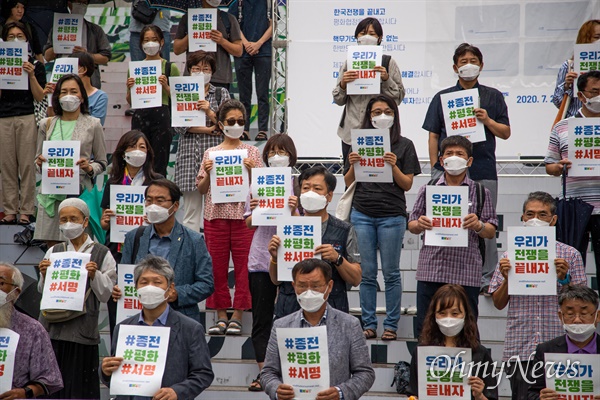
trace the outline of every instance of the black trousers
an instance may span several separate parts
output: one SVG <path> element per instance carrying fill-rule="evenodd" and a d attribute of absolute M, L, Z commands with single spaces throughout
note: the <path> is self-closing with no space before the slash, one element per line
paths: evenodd
<path fill-rule="evenodd" d="M 277 291 L 277 286 L 272 283 L 268 272 L 251 272 L 248 274 L 249 280 L 249 285 L 252 298 L 252 315 L 253 319 L 252 326 L 252 341 L 255 353 L 256 361 L 260 363 L 264 362 L 266 351 L 272 328 L 275 302 Z"/>

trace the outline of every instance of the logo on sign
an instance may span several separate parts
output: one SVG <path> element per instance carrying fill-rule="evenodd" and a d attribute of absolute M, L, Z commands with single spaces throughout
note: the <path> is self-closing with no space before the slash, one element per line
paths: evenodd
<path fill-rule="evenodd" d="M 536 288 L 539 286 L 536 284 L 526 284 L 526 288 Z"/>

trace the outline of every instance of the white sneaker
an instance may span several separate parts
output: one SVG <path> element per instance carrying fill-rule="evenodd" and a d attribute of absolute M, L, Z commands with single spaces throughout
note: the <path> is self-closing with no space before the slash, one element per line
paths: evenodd
<path fill-rule="evenodd" d="M 401 315 L 405 315 L 407 312 L 407 308 L 405 307 L 401 307 L 400 309 L 400 313 Z"/>
<path fill-rule="evenodd" d="M 406 314 L 409 315 L 416 315 L 417 313 L 417 307 L 415 306 L 409 306 L 406 310 Z"/>

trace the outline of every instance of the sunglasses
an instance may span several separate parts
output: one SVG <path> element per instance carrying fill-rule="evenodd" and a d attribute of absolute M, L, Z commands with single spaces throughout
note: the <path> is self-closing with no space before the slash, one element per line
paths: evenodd
<path fill-rule="evenodd" d="M 232 126 L 234 126 L 236 123 L 241 126 L 245 126 L 245 119 L 239 119 L 229 118 L 224 121 L 225 125 Z"/>

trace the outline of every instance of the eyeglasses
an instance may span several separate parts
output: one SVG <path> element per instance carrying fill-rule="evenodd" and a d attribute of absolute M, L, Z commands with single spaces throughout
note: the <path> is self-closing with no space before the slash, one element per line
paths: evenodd
<path fill-rule="evenodd" d="M 387 116 L 394 116 L 394 112 L 393 110 L 388 108 L 389 109 L 384 110 L 376 109 L 371 111 L 371 116 L 379 116 L 383 114 L 384 114 Z"/>
<path fill-rule="evenodd" d="M 234 126 L 236 123 L 241 126 L 245 126 L 246 120 L 241 118 L 239 119 L 231 118 L 224 120 L 225 125 L 232 126 Z"/>
<path fill-rule="evenodd" d="M 206 67 L 202 68 L 194 66 L 195 67 L 191 67 L 190 71 L 194 73 L 203 72 L 201 73 L 210 74 L 212 73 L 212 69 L 210 67 Z"/>
<path fill-rule="evenodd" d="M 319 292 L 322 292 L 327 285 L 325 284 L 313 285 L 309 285 L 300 283 L 300 284 L 295 285 L 297 289 L 303 292 L 307 290 L 311 290 Z"/>
<path fill-rule="evenodd" d="M 552 218 L 552 215 L 543 211 L 542 212 L 538 212 L 528 211 L 530 212 L 526 212 L 525 215 L 528 219 L 536 218 L 540 219 L 545 220 Z"/>
<path fill-rule="evenodd" d="M 18 286 L 16 285 L 15 284 L 3 281 L 0 281 L 0 289 L 2 289 L 6 286 L 4 285 L 9 285 L 14 287 Z"/>
<path fill-rule="evenodd" d="M 158 204 L 156 205 L 162 206 L 164 203 L 173 201 L 171 200 L 173 199 L 168 199 L 161 197 L 156 198 L 152 198 L 146 197 L 145 201 L 145 205 Z"/>
<path fill-rule="evenodd" d="M 15 34 L 11 34 L 7 36 L 7 41 L 12 41 L 16 38 L 20 40 L 26 40 L 26 36 L 22 34 L 14 35 Z"/>
<path fill-rule="evenodd" d="M 283 150 L 280 150 L 276 151 L 272 150 L 268 152 L 268 157 L 272 157 L 276 155 L 281 156 L 287 156 L 289 155 L 287 151 Z"/>
<path fill-rule="evenodd" d="M 569 323 L 573 322 L 578 317 L 580 321 L 585 322 L 591 322 L 595 319 L 596 313 L 597 312 L 587 313 L 580 313 L 582 314 L 573 313 L 567 312 L 569 313 L 561 313 L 563 316 L 563 320 L 565 323 Z"/>

